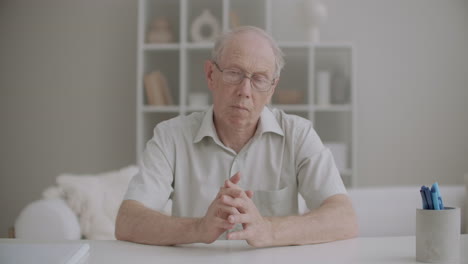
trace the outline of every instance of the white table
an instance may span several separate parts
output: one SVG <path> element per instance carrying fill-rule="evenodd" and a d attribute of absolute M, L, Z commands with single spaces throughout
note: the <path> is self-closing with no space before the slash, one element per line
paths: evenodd
<path fill-rule="evenodd" d="M 85 242 L 90 244 L 89 264 L 112 263 L 116 264 L 175 263 L 244 263 L 277 263 L 281 264 L 298 263 L 415 263 L 415 236 L 406 237 L 393 237 L 359 238 L 322 244 L 302 246 L 295 246 L 254 249 L 242 241 L 217 241 L 212 244 L 196 244 L 166 247 L 143 245 L 119 241 L 69 241 L 60 243 L 70 243 Z M 461 263 L 468 263 L 468 235 L 461 235 Z M 28 241 L 13 239 L 0 239 L 0 244 L 5 243 L 29 243 L 38 241 Z"/>

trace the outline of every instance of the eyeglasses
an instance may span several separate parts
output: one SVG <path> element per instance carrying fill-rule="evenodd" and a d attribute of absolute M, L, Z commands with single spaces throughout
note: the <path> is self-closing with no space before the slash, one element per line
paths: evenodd
<path fill-rule="evenodd" d="M 214 61 L 212 61 L 220 72 L 222 73 L 222 78 L 224 82 L 235 85 L 239 84 L 246 78 L 250 79 L 251 84 L 254 89 L 260 92 L 265 92 L 269 91 L 275 82 L 276 79 L 270 80 L 263 75 L 259 74 L 253 74 L 249 77 L 246 73 L 238 69 L 233 68 L 227 69 L 221 69 L 218 64 Z"/>

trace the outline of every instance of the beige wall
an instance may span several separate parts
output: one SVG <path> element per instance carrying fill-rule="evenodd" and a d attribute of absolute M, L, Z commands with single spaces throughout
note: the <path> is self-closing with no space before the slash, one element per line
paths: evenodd
<path fill-rule="evenodd" d="M 42 190 L 53 183 L 57 175 L 64 172 L 92 173 L 119 168 L 135 161 L 135 103 L 137 2 L 125 0 L 88 0 L 74 1 L 52 0 L 2 0 L 0 4 L 0 237 L 4 236 L 23 206 L 40 197 Z M 443 184 L 461 184 L 463 172 L 468 172 L 468 38 L 468 0 L 326 0 L 330 17 L 322 31 L 322 40 L 351 42 L 355 45 L 358 100 L 358 182 L 362 186 L 417 184 L 429 184 L 438 179 Z"/>
<path fill-rule="evenodd" d="M 14 220 L 24 205 L 40 197 L 43 189 L 53 184 L 57 175 L 64 172 L 92 173 L 119 168 L 135 162 L 135 102 L 137 1 L 119 0 L 86 0 L 74 1 L 52 0 L 11 0 L 0 2 L 0 175 L 0 237 L 6 236 L 8 227 L 13 225 Z"/>

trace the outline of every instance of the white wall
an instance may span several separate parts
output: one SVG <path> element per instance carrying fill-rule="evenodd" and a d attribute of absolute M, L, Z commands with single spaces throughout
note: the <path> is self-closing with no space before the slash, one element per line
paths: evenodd
<path fill-rule="evenodd" d="M 324 41 L 350 41 L 354 43 L 357 51 L 358 126 L 358 185 L 363 186 L 377 185 L 430 184 L 436 180 L 444 184 L 457 184 L 463 182 L 463 174 L 468 171 L 468 0 L 451 0 L 447 1 L 433 0 L 325 0 L 329 10 L 329 22 L 323 27 L 322 36 Z"/>
<path fill-rule="evenodd" d="M 0 2 L 0 224 L 0 237 L 4 236 L 22 207 L 40 196 L 43 189 L 53 183 L 57 175 L 64 172 L 91 173 L 118 168 L 134 162 L 135 151 L 136 15 L 136 1 L 116 0 L 88 0 L 74 1 L 52 0 L 5 0 Z M 462 174 L 468 170 L 468 0 L 326 0 L 329 12 L 329 20 L 323 27 L 321 40 L 329 42 L 353 42 L 356 48 L 359 132 L 358 159 L 358 182 L 360 186 L 418 184 L 429 184 L 436 180 L 444 184 L 462 183 Z"/>
<path fill-rule="evenodd" d="M 118 0 L 86 0 L 74 1 L 52 0 L 11 0 L 0 2 L 0 189 L 0 237 L 4 237 L 20 211 L 27 203 L 39 198 L 43 190 L 54 183 L 56 176 L 63 172 L 92 173 L 119 168 L 135 162 L 135 127 L 136 39 L 137 7 L 136 1 Z"/>

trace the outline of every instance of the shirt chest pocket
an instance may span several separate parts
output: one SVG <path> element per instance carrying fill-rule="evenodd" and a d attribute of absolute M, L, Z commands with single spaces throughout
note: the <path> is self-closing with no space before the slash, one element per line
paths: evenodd
<path fill-rule="evenodd" d="M 257 207 L 262 216 L 277 216 L 298 215 L 298 196 L 297 189 L 294 185 L 290 185 L 278 190 L 264 190 L 254 191 L 253 201 Z"/>

